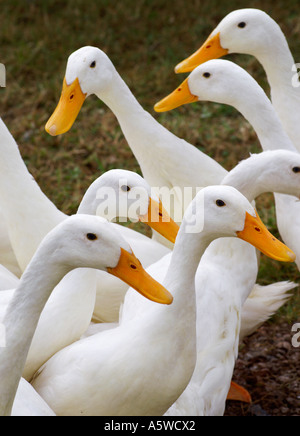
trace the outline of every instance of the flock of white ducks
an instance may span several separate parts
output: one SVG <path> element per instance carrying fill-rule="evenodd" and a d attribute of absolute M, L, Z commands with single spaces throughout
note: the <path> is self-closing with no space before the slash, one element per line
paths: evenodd
<path fill-rule="evenodd" d="M 179 88 L 154 106 L 157 112 L 173 109 L 185 103 L 207 100 L 234 106 L 252 124 L 264 152 L 251 156 L 229 172 L 207 155 L 167 130 L 142 108 L 118 73 L 107 55 L 97 48 L 84 46 L 69 57 L 60 102 L 45 128 L 53 135 L 66 133 L 72 126 L 86 98 L 94 93 L 113 111 L 140 166 L 144 178 L 129 171 L 113 170 L 101 176 L 88 188 L 75 216 L 67 217 L 44 195 L 26 168 L 16 143 L 4 123 L 0 119 L 0 205 L 1 209 L 0 258 L 0 346 L 0 415 L 46 416 L 81 415 L 130 416 L 223 415 L 230 390 L 239 343 L 245 336 L 253 332 L 289 298 L 288 292 L 298 285 L 288 281 L 263 287 L 256 284 L 259 261 L 258 250 L 278 261 L 299 263 L 300 161 L 296 115 L 300 102 L 300 91 L 292 86 L 293 58 L 279 26 L 264 12 L 253 9 L 244 9 L 230 13 L 217 27 L 199 50 L 176 67 L 176 72 L 192 72 Z M 229 53 L 244 53 L 256 56 L 264 67 L 272 89 L 272 103 L 257 83 L 246 71 L 229 61 L 214 59 Z M 266 192 L 274 192 L 278 227 L 285 245 L 270 235 L 254 208 L 254 199 Z M 153 239 L 111 221 L 118 217 L 145 222 L 153 229 Z M 163 205 L 155 188 L 168 187 L 175 197 L 173 204 Z M 193 199 L 188 206 L 177 193 L 187 187 L 192 188 Z M 138 214 L 133 212 L 132 203 L 140 191 Z M 236 387 L 242 397 L 242 388 Z"/>

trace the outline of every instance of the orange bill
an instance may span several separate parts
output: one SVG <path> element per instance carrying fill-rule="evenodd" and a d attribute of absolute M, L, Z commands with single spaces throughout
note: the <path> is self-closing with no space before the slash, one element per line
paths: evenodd
<path fill-rule="evenodd" d="M 178 88 L 166 97 L 157 103 L 154 107 L 156 112 L 163 112 L 171 110 L 176 108 L 185 104 L 192 103 L 198 101 L 198 97 L 192 94 L 189 87 L 188 82 L 188 77 Z"/>
<path fill-rule="evenodd" d="M 273 236 L 267 229 L 257 214 L 257 212 L 255 217 L 246 212 L 245 226 L 242 232 L 237 232 L 237 236 L 242 239 L 248 242 L 254 246 L 267 256 L 273 259 L 284 262 L 294 262 L 296 258 L 296 254 L 292 251 L 285 245 Z"/>
<path fill-rule="evenodd" d="M 75 121 L 86 98 L 86 94 L 82 93 L 78 78 L 72 84 L 68 85 L 65 78 L 64 80 L 63 87 L 61 96 L 57 107 L 47 123 L 45 129 L 50 135 L 55 136 L 62 134 L 70 130 Z"/>
<path fill-rule="evenodd" d="M 220 32 L 214 36 L 210 36 L 202 46 L 196 52 L 186 59 L 180 63 L 175 67 L 175 73 L 181 73 L 190 72 L 194 70 L 199 65 L 210 60 L 219 58 L 227 54 L 228 54 L 228 50 L 223 48 L 220 41 Z"/>
<path fill-rule="evenodd" d="M 145 271 L 140 262 L 133 253 L 131 253 L 121 248 L 121 253 L 118 265 L 114 268 L 108 268 L 107 271 L 111 274 L 119 278 L 142 295 L 152 301 L 162 304 L 171 304 L 173 300 L 172 296 L 161 284 L 156 281 Z"/>
<path fill-rule="evenodd" d="M 247 390 L 241 386 L 236 383 L 232 381 L 231 386 L 229 392 L 227 396 L 227 400 L 230 400 L 244 402 L 250 404 L 252 401 L 251 396 Z"/>
<path fill-rule="evenodd" d="M 167 212 L 163 207 L 161 201 L 157 202 L 151 198 L 150 199 L 149 206 L 147 214 L 139 217 L 139 220 L 149 225 L 149 226 L 171 242 L 175 243 L 177 235 L 179 230 L 179 226 L 174 222 Z"/>

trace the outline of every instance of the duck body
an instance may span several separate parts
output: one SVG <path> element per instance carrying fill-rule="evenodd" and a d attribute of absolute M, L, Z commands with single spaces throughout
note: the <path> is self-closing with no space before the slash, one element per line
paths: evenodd
<path fill-rule="evenodd" d="M 238 354 L 241 301 L 239 293 L 241 283 L 234 283 L 231 273 L 225 268 L 218 268 L 212 263 L 204 262 L 197 271 L 198 280 L 197 285 L 198 290 L 206 285 L 209 292 L 197 293 L 197 319 L 201 319 L 197 326 L 197 361 L 193 375 L 186 389 L 165 414 L 165 416 L 223 416 L 227 397 L 229 391 L 236 359 Z M 210 280 L 217 275 L 218 280 Z M 206 307 L 211 307 L 208 312 Z"/>
<path fill-rule="evenodd" d="M 269 285 L 263 287 L 257 284 L 254 287 L 244 305 L 242 309 L 241 319 L 240 342 L 242 342 L 245 337 L 250 335 L 256 331 L 264 323 L 280 309 L 293 295 L 290 291 L 298 287 L 299 283 L 285 282 L 280 282 Z"/>
<path fill-rule="evenodd" d="M 25 379 L 21 378 L 16 395 L 13 405 L 12 409 L 11 416 L 16 417 L 27 416 L 56 416 L 54 413 L 41 397 L 40 397 L 29 383 Z"/>
<path fill-rule="evenodd" d="M 151 341 L 151 352 L 149 348 L 148 339 L 146 335 L 142 338 L 137 333 L 135 323 L 129 323 L 122 327 L 122 334 L 119 334 L 119 327 L 111 330 L 107 330 L 75 343 L 69 348 L 64 349 L 61 355 L 64 367 L 57 377 L 53 376 L 47 381 L 47 375 L 53 369 L 52 364 L 59 364 L 60 356 L 56 355 L 53 361 L 49 361 L 36 380 L 33 381 L 33 386 L 39 391 L 43 398 L 51 397 L 55 408 L 60 416 L 80 416 L 85 415 L 100 416 L 150 416 L 163 414 L 167 404 L 172 404 L 175 400 L 179 390 L 183 390 L 193 370 L 193 362 L 190 366 L 187 376 L 186 361 L 184 355 L 185 347 L 176 340 L 173 344 L 159 340 L 155 341 L 155 346 Z M 149 368 L 156 368 L 159 364 L 156 357 L 167 352 L 171 362 L 172 356 L 176 357 L 176 368 L 172 373 L 176 372 L 179 377 L 182 367 L 182 375 L 181 388 L 171 382 L 172 376 L 168 376 L 164 371 L 164 377 L 159 382 L 155 378 L 153 371 L 149 372 Z M 74 395 L 74 389 L 67 389 L 53 400 L 52 392 L 60 391 L 59 378 L 63 377 L 66 381 L 71 377 L 68 368 L 78 366 L 78 371 L 72 372 L 71 376 L 76 380 L 76 388 L 80 390 L 80 395 Z M 123 367 L 121 375 L 119 361 L 127 357 L 128 351 L 124 347 L 124 341 L 131 344 L 130 349 L 131 363 Z M 154 319 L 151 314 L 147 320 L 149 329 L 155 328 Z M 182 357 L 178 359 L 178 347 L 182 348 Z M 159 338 L 161 325 L 155 330 Z M 191 340 L 190 349 L 192 354 L 193 342 Z M 126 402 L 124 396 L 119 392 L 126 392 Z M 97 341 L 97 335 L 101 335 L 101 340 Z M 104 348 L 104 342 L 110 345 Z M 140 365 L 147 360 L 147 364 Z M 89 376 L 83 379 L 84 374 Z M 154 403 L 153 398 L 157 399 Z"/>

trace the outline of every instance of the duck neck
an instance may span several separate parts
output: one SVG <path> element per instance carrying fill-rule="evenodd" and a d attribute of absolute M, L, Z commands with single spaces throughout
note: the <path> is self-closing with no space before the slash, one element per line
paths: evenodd
<path fill-rule="evenodd" d="M 39 256 L 35 255 L 30 264 L 24 273 L 9 305 L 4 318 L 2 336 L 4 347 L 0 348 L 0 371 L 1 375 L 0 396 L 0 416 L 5 416 L 10 415 L 17 388 L 22 375 L 30 345 L 42 311 L 53 289 L 59 282 L 70 270 L 70 268 L 61 266 L 55 261 L 55 257 L 46 252 L 47 256 Z M 38 251 L 41 255 L 44 250 L 44 248 Z"/>
<path fill-rule="evenodd" d="M 261 193 L 260 185 L 257 183 L 257 179 L 255 179 L 254 174 L 243 174 L 241 173 L 237 174 L 233 174 L 229 173 L 222 182 L 222 185 L 232 186 L 238 190 L 247 198 L 250 203 L 254 201 Z"/>
<path fill-rule="evenodd" d="M 292 83 L 292 78 L 295 73 L 293 71 L 293 67 L 295 63 L 286 39 L 279 25 L 274 21 L 271 29 L 269 33 L 272 37 L 267 41 L 265 45 L 261 50 L 256 52 L 255 55 L 257 59 L 263 67 L 267 75 L 268 80 L 273 92 L 273 89 L 284 86 L 285 87 L 290 88 Z"/>
<path fill-rule="evenodd" d="M 242 162 L 229 172 L 222 182 L 222 185 L 226 185 L 234 187 L 246 197 L 250 203 L 254 201 L 259 196 L 264 193 L 273 191 L 272 180 L 273 179 L 272 174 L 268 178 L 268 164 L 273 162 L 268 160 L 268 156 L 261 153 L 250 158 Z"/>
<path fill-rule="evenodd" d="M 300 124 L 298 121 L 298 116 L 300 108 L 300 86 L 298 70 L 291 53 L 286 40 L 280 29 L 274 35 L 274 40 L 271 49 L 264 51 L 261 55 L 257 57 L 265 70 L 271 90 L 271 99 L 274 107 L 280 119 L 285 130 L 296 147 L 300 152 Z"/>
<path fill-rule="evenodd" d="M 152 326 L 152 333 L 157 337 L 160 333 L 162 329 L 168 332 L 171 349 L 167 351 L 173 361 L 177 371 L 174 370 L 182 384 L 181 393 L 189 381 L 195 367 L 197 346 L 196 341 L 196 304 L 195 277 L 200 261 L 202 255 L 209 244 L 210 240 L 201 234 L 200 239 L 198 234 L 187 233 L 184 221 L 180 230 L 172 253 L 171 262 L 165 278 L 162 284 L 173 294 L 173 303 L 169 306 L 161 306 L 155 309 L 155 317 L 152 312 L 148 316 L 147 329 L 148 331 L 150 322 Z M 171 404 L 175 401 L 178 395 L 178 391 L 175 392 L 177 396 L 173 398 Z"/>
<path fill-rule="evenodd" d="M 172 255 L 170 266 L 165 279 L 164 284 L 171 292 L 174 298 L 173 306 L 179 308 L 184 314 L 188 305 L 192 311 L 195 310 L 195 277 L 201 258 L 205 251 L 212 241 L 214 239 L 204 232 L 205 231 L 196 234 L 190 229 L 185 220 L 184 220 L 179 231 Z"/>
<path fill-rule="evenodd" d="M 233 105 L 247 120 L 251 124 L 255 131 L 261 144 L 263 150 L 273 150 L 284 149 L 292 151 L 297 151 L 283 127 L 280 119 L 274 109 L 272 104 L 262 89 L 254 81 L 245 90 L 242 100 L 240 95 L 233 101 Z"/>
<path fill-rule="evenodd" d="M 97 209 L 99 204 L 101 200 L 97 196 L 98 190 L 99 190 L 98 186 L 99 185 L 94 182 L 89 187 L 85 193 L 81 201 L 77 211 L 77 214 L 97 215 Z"/>
<path fill-rule="evenodd" d="M 183 192 L 184 187 L 201 187 L 213 184 L 218 184 L 226 174 L 226 170 L 215 161 L 182 139 L 176 136 L 164 127 L 142 108 L 126 84 L 114 68 L 111 84 L 97 93 L 98 97 L 112 110 L 117 118 L 126 139 L 140 166 L 144 177 L 153 188 L 159 188 L 166 187 L 170 189 L 178 186 Z"/>
<path fill-rule="evenodd" d="M 154 126 L 154 129 L 158 128 L 157 123 L 142 107 L 132 93 L 127 85 L 115 69 L 113 71 L 113 78 L 108 86 L 103 90 L 96 94 L 112 111 L 115 115 L 128 142 L 138 162 L 144 163 L 149 157 L 154 150 L 142 145 L 145 143 L 145 139 Z"/>
<path fill-rule="evenodd" d="M 0 163 L 0 201 L 3 208 L 3 215 L 7 225 L 12 246 L 18 261 L 22 270 L 24 270 L 41 241 L 44 236 L 57 224 L 61 221 L 63 215 L 47 197 L 43 193 L 29 172 L 22 158 L 17 145 L 17 144 L 0 117 L 0 152 L 1 156 Z"/>

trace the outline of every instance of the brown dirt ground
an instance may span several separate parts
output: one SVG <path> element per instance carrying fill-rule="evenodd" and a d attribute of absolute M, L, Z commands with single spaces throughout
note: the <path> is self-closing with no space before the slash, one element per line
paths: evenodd
<path fill-rule="evenodd" d="M 252 397 L 252 402 L 250 405 L 243 403 L 232 401 L 227 401 L 225 416 L 300 416 L 300 348 L 296 348 L 292 346 L 292 338 L 291 325 L 284 322 L 279 324 L 269 323 L 263 326 L 254 334 L 250 337 L 246 338 L 241 347 L 234 374 L 234 381 L 238 383 L 248 390 Z"/>

